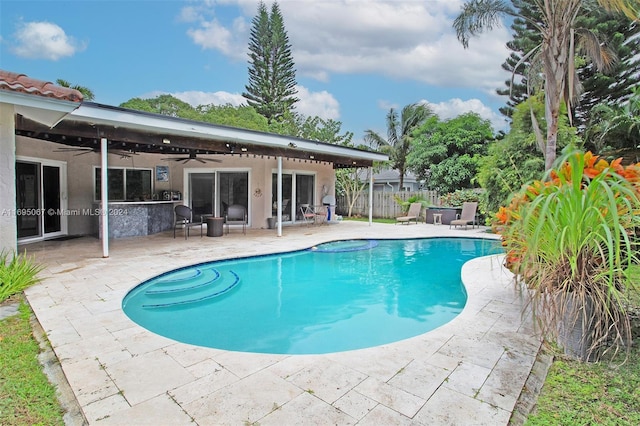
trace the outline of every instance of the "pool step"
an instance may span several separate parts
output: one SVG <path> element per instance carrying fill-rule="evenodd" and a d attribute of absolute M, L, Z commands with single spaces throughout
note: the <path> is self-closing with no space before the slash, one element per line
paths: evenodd
<path fill-rule="evenodd" d="M 214 278 L 196 283 L 190 283 L 185 287 L 182 290 L 176 287 L 172 287 L 169 289 L 151 289 L 144 292 L 150 301 L 157 300 L 157 303 L 149 303 L 141 305 L 144 308 L 164 308 L 176 306 L 192 304 L 216 298 L 225 294 L 234 288 L 239 284 L 240 280 L 239 276 L 233 271 L 229 271 L 231 284 L 229 279 L 223 279 L 218 271 L 215 270 Z"/>
<path fill-rule="evenodd" d="M 209 268 L 207 269 L 196 269 L 195 272 L 180 278 L 169 276 L 166 279 L 162 278 L 153 284 L 151 288 L 145 291 L 145 294 L 149 296 L 196 290 L 212 284 L 220 278 L 220 274 L 215 268 Z"/>

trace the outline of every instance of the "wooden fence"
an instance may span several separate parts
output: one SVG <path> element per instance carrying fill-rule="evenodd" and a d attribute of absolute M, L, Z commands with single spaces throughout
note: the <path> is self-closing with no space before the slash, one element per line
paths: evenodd
<path fill-rule="evenodd" d="M 403 200 L 405 200 L 413 196 L 418 196 L 424 199 L 431 205 L 439 205 L 439 197 L 436 191 L 419 191 L 411 192 L 407 191 L 395 192 L 390 192 L 374 191 L 373 196 L 373 217 L 380 218 L 394 218 L 401 215 L 401 208 L 393 196 L 397 196 Z M 357 199 L 352 211 L 352 215 L 368 216 L 369 202 L 369 192 L 364 192 Z M 336 213 L 346 217 L 348 213 L 348 203 L 345 196 L 337 196 Z"/>

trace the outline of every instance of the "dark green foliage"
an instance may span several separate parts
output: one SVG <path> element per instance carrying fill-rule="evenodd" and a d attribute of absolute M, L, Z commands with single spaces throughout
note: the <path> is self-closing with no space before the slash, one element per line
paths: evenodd
<path fill-rule="evenodd" d="M 416 130 L 413 150 L 409 155 L 407 160 L 408 168 L 416 173 L 420 179 L 425 180 L 427 187 L 442 194 L 461 189 L 473 187 L 479 160 L 486 153 L 487 145 L 493 138 L 493 133 L 490 122 L 481 118 L 477 113 L 467 113 L 449 120 L 441 121 L 434 117 L 430 118 L 422 127 Z"/>
<path fill-rule="evenodd" d="M 294 63 L 292 58 L 291 49 L 278 3 L 273 3 L 270 15 L 264 3 L 260 2 L 258 8 L 258 14 L 253 18 L 249 46 L 249 82 L 243 95 L 247 100 L 249 105 L 255 108 L 257 112 L 266 117 L 269 123 L 282 119 L 286 113 L 291 112 L 293 104 L 299 100 L 293 95 L 297 94 Z"/>
<path fill-rule="evenodd" d="M 577 74 L 582 85 L 583 91 L 574 109 L 575 126 L 582 132 L 590 119 L 590 113 L 596 105 L 618 103 L 624 101 L 629 95 L 632 88 L 637 85 L 640 77 L 636 71 L 640 65 L 639 46 L 640 40 L 636 36 L 640 30 L 640 26 L 631 23 L 629 19 L 621 15 L 608 13 L 603 8 L 584 6 L 586 13 L 578 15 L 574 27 L 588 29 L 607 45 L 617 59 L 608 72 L 598 71 L 587 57 L 576 56 Z M 511 28 L 513 32 L 513 39 L 506 44 L 512 52 L 502 66 L 506 70 L 514 74 L 514 81 L 509 80 L 505 81 L 506 88 L 497 90 L 498 94 L 509 97 L 504 108 L 499 109 L 503 114 L 510 117 L 513 112 L 513 108 L 528 97 L 527 78 L 531 64 L 530 58 L 522 60 L 524 56 L 538 46 L 542 40 L 541 34 L 532 24 L 541 22 L 540 11 L 533 0 L 514 0 L 513 5 L 520 15 L 514 19 Z M 578 55 L 583 54 L 579 50 Z"/>
<path fill-rule="evenodd" d="M 176 98 L 172 95 L 164 94 L 151 99 L 133 98 L 121 104 L 120 107 L 175 117 L 188 118 L 194 118 L 196 114 L 195 109 L 189 104 Z"/>
<path fill-rule="evenodd" d="M 536 179 L 540 179 L 544 171 L 544 160 L 532 129 L 531 108 L 533 110 L 541 127 L 545 127 L 544 112 L 544 106 L 542 96 L 538 95 L 529 98 L 514 109 L 512 126 L 510 131 L 503 139 L 495 141 L 489 145 L 488 152 L 479 162 L 477 182 L 485 191 L 482 205 L 487 213 L 496 212 L 500 206 L 508 204 L 509 199 L 513 193 L 519 191 L 523 184 Z M 560 148 L 570 144 L 578 144 L 574 129 L 568 126 L 566 114 L 560 118 L 558 137 L 558 144 Z"/>

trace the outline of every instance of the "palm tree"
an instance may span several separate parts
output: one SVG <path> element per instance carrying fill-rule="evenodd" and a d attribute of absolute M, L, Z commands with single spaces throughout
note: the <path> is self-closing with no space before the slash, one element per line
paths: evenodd
<path fill-rule="evenodd" d="M 56 84 L 62 87 L 70 88 L 79 91 L 83 96 L 83 100 L 90 101 L 94 100 L 95 96 L 91 89 L 78 85 L 72 85 L 68 81 L 61 79 L 57 79 Z"/>
<path fill-rule="evenodd" d="M 428 105 L 420 103 L 406 105 L 401 112 L 400 117 L 395 109 L 391 108 L 386 118 L 387 122 L 387 139 L 385 139 L 373 130 L 366 130 L 364 138 L 365 141 L 374 145 L 390 155 L 392 168 L 399 171 L 400 175 L 400 187 L 402 190 L 406 168 L 406 164 L 407 156 L 410 150 L 413 139 L 412 132 L 420 126 L 430 117 L 434 115 L 433 111 Z"/>
<path fill-rule="evenodd" d="M 587 0 L 534 0 L 534 4 L 538 8 L 541 19 L 533 22 L 530 17 L 519 14 L 511 7 L 511 2 L 496 0 L 470 0 L 463 5 L 461 14 L 455 19 L 453 26 L 461 43 L 467 48 L 471 37 L 475 36 L 500 24 L 500 18 L 506 15 L 517 17 L 531 23 L 540 33 L 543 42 L 522 57 L 521 63 L 529 59 L 532 65 L 530 72 L 541 72 L 544 78 L 546 133 L 546 141 L 544 154 L 546 170 L 550 169 L 555 161 L 557 140 L 558 122 L 562 101 L 566 103 L 569 113 L 571 104 L 579 93 L 579 84 L 575 68 L 575 55 L 577 47 L 581 47 L 599 70 L 606 70 L 615 61 L 615 57 L 600 41 L 593 32 L 583 28 L 575 28 L 576 18 L 589 12 L 589 7 L 594 2 Z M 640 0 L 597 0 L 598 4 L 608 11 L 622 12 L 631 19 L 637 20 L 640 7 Z"/>

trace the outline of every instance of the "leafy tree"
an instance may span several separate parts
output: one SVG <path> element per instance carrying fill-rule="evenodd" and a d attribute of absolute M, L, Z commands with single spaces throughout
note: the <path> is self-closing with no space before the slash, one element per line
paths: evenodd
<path fill-rule="evenodd" d="M 121 104 L 120 107 L 160 114 L 175 117 L 190 118 L 194 119 L 198 115 L 196 111 L 191 105 L 172 96 L 167 94 L 163 94 L 151 99 L 133 98 Z"/>
<path fill-rule="evenodd" d="M 536 72 L 540 69 L 544 75 L 545 115 L 547 123 L 545 150 L 545 168 L 550 170 L 556 157 L 558 125 L 560 108 L 563 101 L 571 108 L 578 92 L 575 60 L 576 46 L 580 46 L 598 69 L 603 70 L 610 66 L 614 59 L 611 53 L 598 39 L 596 34 L 588 29 L 576 27 L 577 18 L 590 12 L 589 6 L 593 3 L 587 0 L 541 0 L 534 2 L 542 20 L 531 24 L 539 31 L 542 42 L 538 47 L 525 55 L 531 57 L 532 66 L 530 71 Z M 530 19 L 526 16 L 522 16 L 511 7 L 511 3 L 499 0 L 469 0 L 463 6 L 461 14 L 453 21 L 458 38 L 466 49 L 470 38 L 492 28 L 500 23 L 500 18 L 505 15 Z M 623 11 L 630 19 L 637 19 L 640 0 L 597 0 L 598 4 L 607 10 Z"/>
<path fill-rule="evenodd" d="M 200 116 L 199 120 L 210 123 L 239 128 L 260 131 L 268 131 L 268 125 L 265 117 L 257 113 L 255 109 L 246 105 L 234 106 L 230 104 L 220 105 L 208 104 L 210 105 L 201 105 L 195 108 L 196 111 Z"/>
<path fill-rule="evenodd" d="M 487 143 L 493 139 L 493 132 L 490 122 L 481 118 L 477 113 L 467 113 L 449 120 L 441 121 L 436 117 L 432 117 L 425 122 L 423 126 L 414 132 L 415 136 L 414 147 L 407 160 L 409 169 L 427 182 L 428 187 L 436 190 L 441 194 L 471 187 L 476 174 L 478 161 L 486 151 Z"/>
<path fill-rule="evenodd" d="M 620 16 L 613 16 L 600 9 L 596 9 L 586 15 L 580 16 L 577 20 L 577 26 L 591 29 L 601 40 L 605 40 L 608 48 L 615 53 L 617 59 L 607 73 L 600 72 L 589 63 L 581 58 L 577 59 L 579 66 L 577 72 L 583 88 L 583 92 L 580 97 L 580 102 L 576 104 L 573 113 L 575 120 L 574 124 L 582 135 L 593 110 L 596 106 L 604 104 L 617 105 L 625 102 L 631 96 L 633 89 L 640 83 L 640 76 L 637 71 L 640 67 L 640 25 Z"/>
<path fill-rule="evenodd" d="M 407 169 L 406 165 L 407 157 L 411 150 L 413 139 L 413 131 L 419 127 L 430 117 L 434 115 L 430 107 L 424 104 L 418 103 L 407 105 L 402 109 L 400 117 L 394 108 L 391 108 L 386 118 L 387 126 L 387 138 L 385 139 L 373 130 L 366 130 L 364 138 L 365 142 L 372 144 L 389 154 L 392 168 L 399 171 L 400 177 L 400 188 L 402 188 L 405 174 Z"/>
<path fill-rule="evenodd" d="M 611 106 L 606 104 L 602 104 L 595 106 L 591 118 L 592 120 L 588 123 L 587 130 L 588 142 L 587 147 L 597 154 L 612 154 L 617 157 L 624 151 L 635 150 L 640 144 L 640 87 L 637 87 L 634 91 L 632 96 L 622 106 Z"/>
<path fill-rule="evenodd" d="M 294 95 L 298 92 L 295 88 L 296 84 L 294 64 L 291 53 L 291 49 L 278 3 L 273 3 L 270 15 L 264 3 L 260 2 L 258 6 L 258 14 L 253 18 L 249 46 L 249 84 L 245 86 L 246 90 L 243 95 L 247 100 L 249 105 L 255 108 L 262 115 L 266 117 L 269 123 L 282 119 L 285 114 L 291 111 L 293 104 L 299 100 Z"/>
<path fill-rule="evenodd" d="M 369 182 L 370 172 L 368 168 L 363 171 L 357 168 L 344 168 L 336 170 L 336 193 L 345 196 L 347 203 L 347 216 L 352 218 L 353 212 L 353 207 L 366 188 Z"/>
<path fill-rule="evenodd" d="M 535 120 L 544 124 L 544 103 L 542 93 L 532 96 L 514 108 L 512 125 L 509 132 L 503 139 L 495 141 L 489 144 L 487 155 L 481 158 L 478 164 L 477 181 L 484 190 L 483 206 L 487 212 L 497 212 L 500 206 L 507 204 L 512 194 L 519 191 L 524 184 L 533 180 L 542 178 L 545 168 L 543 159 L 540 155 L 537 140 L 534 134 L 534 121 L 532 113 L 538 118 Z M 573 128 L 568 126 L 568 117 L 564 114 L 560 119 L 558 142 L 561 148 L 570 144 L 580 144 Z"/>
<path fill-rule="evenodd" d="M 73 85 L 66 80 L 62 79 L 57 79 L 56 84 L 62 87 L 70 88 L 79 91 L 83 96 L 84 100 L 91 101 L 95 99 L 95 96 L 92 90 L 84 86 L 77 85 Z"/>

